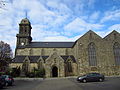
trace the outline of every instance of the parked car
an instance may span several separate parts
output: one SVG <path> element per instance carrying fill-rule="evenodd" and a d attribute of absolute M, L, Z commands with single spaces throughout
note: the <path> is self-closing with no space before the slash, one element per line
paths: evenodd
<path fill-rule="evenodd" d="M 0 88 L 3 88 L 6 84 L 5 79 L 4 78 L 0 76 Z"/>
<path fill-rule="evenodd" d="M 2 75 L 1 77 L 5 79 L 6 85 L 6 86 L 11 85 L 14 83 L 14 78 L 13 80 L 12 76 L 8 75 Z"/>
<path fill-rule="evenodd" d="M 81 76 L 80 75 L 77 79 L 77 81 L 83 82 L 86 83 L 84 82 L 95 81 L 100 81 L 100 82 L 104 81 L 105 78 L 103 77 L 105 76 L 99 73 L 88 73 L 88 74 Z"/>

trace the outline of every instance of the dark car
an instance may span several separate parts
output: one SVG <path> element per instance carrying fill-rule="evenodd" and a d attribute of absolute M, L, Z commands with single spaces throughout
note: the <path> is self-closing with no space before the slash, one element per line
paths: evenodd
<path fill-rule="evenodd" d="M 81 76 L 80 75 L 77 79 L 77 81 L 83 82 L 96 81 L 100 81 L 100 82 L 104 81 L 104 75 L 97 73 L 88 73 L 88 74 Z"/>
<path fill-rule="evenodd" d="M 13 76 L 7 75 L 2 75 L 1 77 L 5 79 L 6 85 L 6 86 L 11 85 L 13 84 L 14 80 L 12 77 Z"/>
<path fill-rule="evenodd" d="M 3 88 L 6 84 L 5 79 L 4 78 L 0 76 L 0 88 Z"/>

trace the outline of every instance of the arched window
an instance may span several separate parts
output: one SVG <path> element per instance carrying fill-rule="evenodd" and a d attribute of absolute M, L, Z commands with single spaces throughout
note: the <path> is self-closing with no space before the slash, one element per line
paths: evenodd
<path fill-rule="evenodd" d="M 27 33 L 27 26 L 25 26 L 25 33 Z"/>
<path fill-rule="evenodd" d="M 115 44 L 114 42 L 113 49 L 115 61 L 115 65 L 120 65 L 120 44 L 116 42 Z"/>
<path fill-rule="evenodd" d="M 88 53 L 89 65 L 92 66 L 96 66 L 97 64 L 96 55 L 95 44 L 93 42 L 89 44 L 88 47 Z"/>
<path fill-rule="evenodd" d="M 22 25 L 20 28 L 20 34 L 23 34 L 24 28 Z"/>
<path fill-rule="evenodd" d="M 39 60 L 38 63 L 38 69 L 43 69 L 44 67 L 43 68 L 43 64 L 42 60 Z"/>
<path fill-rule="evenodd" d="M 22 68 L 23 72 L 28 72 L 29 70 L 29 60 L 25 60 L 23 63 L 23 64 Z"/>
<path fill-rule="evenodd" d="M 66 63 L 67 67 L 67 71 L 69 72 L 72 72 L 72 61 L 71 60 L 67 60 L 67 65 Z"/>

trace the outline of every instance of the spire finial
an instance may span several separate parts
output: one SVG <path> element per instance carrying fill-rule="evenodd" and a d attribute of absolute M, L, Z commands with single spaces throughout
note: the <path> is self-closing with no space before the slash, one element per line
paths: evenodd
<path fill-rule="evenodd" d="M 28 14 L 26 9 L 25 11 L 25 18 L 29 17 L 26 15 Z"/>

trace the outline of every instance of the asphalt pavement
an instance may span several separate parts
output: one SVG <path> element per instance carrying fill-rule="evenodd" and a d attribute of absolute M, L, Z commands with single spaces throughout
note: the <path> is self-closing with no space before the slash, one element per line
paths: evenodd
<path fill-rule="evenodd" d="M 5 90 L 120 90 L 120 77 L 107 77 L 104 82 L 94 82 L 80 83 L 76 81 L 76 78 L 51 78 L 43 80 L 44 79 L 25 79 L 25 80 L 23 79 L 15 80 L 15 82 L 13 86 L 9 86 L 2 89 Z"/>

